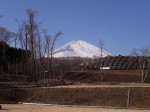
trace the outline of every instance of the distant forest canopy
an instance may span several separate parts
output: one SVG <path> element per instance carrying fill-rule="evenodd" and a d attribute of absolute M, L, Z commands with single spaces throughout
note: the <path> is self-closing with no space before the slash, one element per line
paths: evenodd
<path fill-rule="evenodd" d="M 29 50 L 24 50 L 20 48 L 19 49 L 17 48 L 11 47 L 6 43 L 2 41 L 0 41 L 0 61 L 2 62 L 6 60 L 7 61 L 9 61 L 9 63 L 14 64 L 14 63 L 24 61 L 22 62 L 28 61 L 25 59 L 28 59 L 30 57 L 31 53 Z M 0 64 L 2 64 L 1 62 Z"/>

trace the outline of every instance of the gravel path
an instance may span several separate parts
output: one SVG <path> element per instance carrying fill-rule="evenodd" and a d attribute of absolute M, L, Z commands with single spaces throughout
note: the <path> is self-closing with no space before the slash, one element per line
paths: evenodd
<path fill-rule="evenodd" d="M 112 109 L 96 108 L 88 108 L 74 107 L 70 107 L 54 106 L 47 106 L 35 105 L 31 105 L 15 104 L 1 104 L 2 106 L 2 110 L 0 110 L 0 112 L 150 112 L 150 110 L 141 110 L 125 109 Z"/>
<path fill-rule="evenodd" d="M 44 88 L 112 88 L 125 87 L 150 87 L 150 84 L 146 84 L 136 83 L 128 83 L 130 84 L 127 83 L 125 84 L 120 84 L 112 85 L 108 84 L 110 85 L 105 84 L 99 85 L 94 85 L 82 84 L 70 85 L 60 86 L 46 87 L 41 87 Z"/>

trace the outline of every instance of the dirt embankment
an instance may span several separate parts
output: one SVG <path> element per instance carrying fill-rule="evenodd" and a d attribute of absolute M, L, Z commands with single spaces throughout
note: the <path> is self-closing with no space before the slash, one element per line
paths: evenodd
<path fill-rule="evenodd" d="M 108 87 L 96 87 L 92 88 L 24 88 L 18 89 L 20 88 L 6 89 L 0 89 L 0 103 L 8 103 L 27 102 L 32 102 L 56 104 L 75 105 L 80 105 L 99 106 L 106 106 L 123 107 L 127 108 L 128 88 L 129 87 L 114 87 L 116 88 Z M 130 90 L 130 100 L 129 107 L 142 108 L 150 108 L 150 87 L 143 88 L 135 87 L 131 87 Z"/>

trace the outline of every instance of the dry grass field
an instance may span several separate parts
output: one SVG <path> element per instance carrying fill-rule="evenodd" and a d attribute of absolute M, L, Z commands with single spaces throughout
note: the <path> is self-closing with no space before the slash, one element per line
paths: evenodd
<path fill-rule="evenodd" d="M 104 70 L 103 73 L 103 82 L 116 83 L 141 83 L 141 71 L 139 70 Z M 63 77 L 61 78 L 64 80 L 74 82 L 90 83 L 99 82 L 101 81 L 100 76 L 100 71 L 73 71 L 75 72 L 71 71 L 73 72 L 68 72 L 64 73 Z"/>
<path fill-rule="evenodd" d="M 70 107 L 54 106 L 47 106 L 31 105 L 15 104 L 1 104 L 3 108 L 2 107 L 2 111 L 1 109 L 0 112 L 149 112 L 150 110 L 145 110 L 129 109 L 113 109 L 97 108 L 92 108 L 86 107 L 88 108 L 83 107 L 85 108 L 79 107 Z"/>

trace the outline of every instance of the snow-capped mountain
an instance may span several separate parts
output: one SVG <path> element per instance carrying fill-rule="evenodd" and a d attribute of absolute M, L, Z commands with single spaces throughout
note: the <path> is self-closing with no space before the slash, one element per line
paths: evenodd
<path fill-rule="evenodd" d="M 101 51 L 100 48 L 97 47 L 93 45 L 82 40 L 77 40 L 79 41 L 72 41 L 55 50 L 54 49 L 53 56 L 53 57 L 57 58 L 62 57 L 84 57 L 93 58 L 95 56 L 99 56 L 101 55 Z M 111 54 L 103 50 L 102 52 L 102 56 L 104 57 L 110 55 L 111 55 Z"/>

